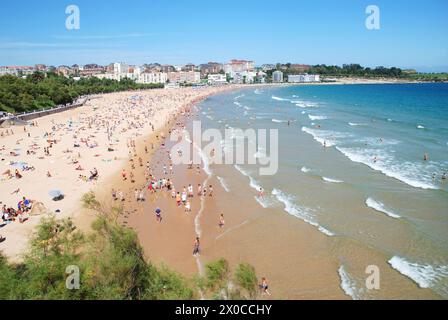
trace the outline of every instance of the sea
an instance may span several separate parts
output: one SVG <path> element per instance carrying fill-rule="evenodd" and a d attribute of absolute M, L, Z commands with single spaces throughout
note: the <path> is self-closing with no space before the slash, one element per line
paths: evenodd
<path fill-rule="evenodd" d="M 420 84 L 310 85 L 267 87 L 251 87 L 211 97 L 196 107 L 203 129 L 215 128 L 221 131 L 241 129 L 269 130 L 274 129 L 278 131 L 278 171 L 272 175 L 260 175 L 261 164 L 207 164 L 207 172 L 215 178 L 231 199 L 232 194 L 246 194 L 245 201 L 256 203 L 258 210 L 272 210 L 273 214 L 289 215 L 310 226 L 323 235 L 329 244 L 327 254 L 335 260 L 334 273 L 339 279 L 339 289 L 352 299 L 403 298 L 422 298 L 421 292 L 431 292 L 426 297 L 448 298 L 448 180 L 442 178 L 448 174 L 448 83 L 424 83 Z M 385 290 L 366 288 L 366 277 L 377 267 L 381 281 L 380 285 Z M 269 150 L 269 144 L 256 150 L 255 158 L 261 160 L 277 150 Z M 294 250 L 296 243 L 287 243 L 288 250 Z M 264 191 L 263 198 L 256 195 L 261 187 Z M 226 149 L 226 141 L 221 141 L 222 149 Z"/>

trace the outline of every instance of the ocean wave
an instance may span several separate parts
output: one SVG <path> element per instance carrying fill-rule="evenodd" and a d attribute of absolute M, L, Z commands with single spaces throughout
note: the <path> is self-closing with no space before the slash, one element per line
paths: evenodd
<path fill-rule="evenodd" d="M 271 194 L 276 197 L 276 199 L 284 205 L 284 210 L 288 213 L 317 228 L 319 231 L 328 236 L 334 236 L 335 234 L 327 229 L 318 224 L 315 220 L 314 216 L 310 213 L 310 209 L 302 207 L 294 203 L 293 202 L 293 197 L 284 193 L 278 189 L 274 189 Z"/>
<path fill-rule="evenodd" d="M 335 183 L 342 183 L 345 181 L 330 178 L 326 177 L 322 177 L 322 180 L 326 181 L 324 182 Z"/>
<path fill-rule="evenodd" d="M 368 124 L 362 123 L 357 123 L 349 122 L 348 124 L 351 126 L 365 126 Z"/>
<path fill-rule="evenodd" d="M 388 216 L 392 218 L 398 219 L 402 217 L 398 215 L 389 209 L 387 209 L 384 205 L 384 204 L 369 197 L 366 201 L 366 205 L 370 208 L 371 208 L 379 212 L 384 213 Z"/>
<path fill-rule="evenodd" d="M 308 173 L 312 170 L 308 168 L 304 166 L 304 167 L 301 168 L 301 171 L 304 173 Z"/>
<path fill-rule="evenodd" d="M 386 153 L 382 150 L 376 149 L 371 149 L 349 148 L 335 147 L 337 149 L 353 162 L 361 163 L 392 178 L 394 178 L 411 186 L 416 188 L 427 189 L 438 189 L 438 187 L 432 184 L 429 179 L 427 174 L 425 175 L 422 167 L 416 163 L 408 162 L 397 162 L 391 155 Z M 377 162 L 372 161 L 377 156 Z"/>
<path fill-rule="evenodd" d="M 259 182 L 250 175 L 250 173 L 245 170 L 240 166 L 238 165 L 234 165 L 235 169 L 241 173 L 243 175 L 249 178 L 249 186 L 258 192 L 261 189 L 263 189 Z M 273 204 L 272 200 L 265 196 L 265 197 L 261 198 L 255 195 L 255 199 L 263 208 L 267 208 L 273 206 Z"/>
<path fill-rule="evenodd" d="M 232 103 L 234 103 L 234 105 L 236 105 L 238 107 L 242 107 L 242 104 L 236 101 Z"/>
<path fill-rule="evenodd" d="M 433 288 L 439 284 L 444 287 L 443 291 L 448 291 L 447 282 L 446 282 L 448 275 L 448 266 L 445 265 L 441 266 L 434 266 L 426 264 L 422 264 L 414 263 L 408 261 L 398 256 L 394 256 L 388 261 L 391 266 L 397 271 L 411 279 L 416 283 L 422 288 Z M 445 283 L 440 283 L 443 281 Z"/>
<path fill-rule="evenodd" d="M 272 122 L 277 123 L 286 123 L 289 121 L 287 120 L 282 120 L 276 119 L 272 119 Z"/>
<path fill-rule="evenodd" d="M 249 184 L 250 186 L 251 187 L 257 191 L 259 191 L 261 187 L 261 186 L 258 182 L 258 181 L 254 179 L 251 175 L 240 166 L 238 165 L 234 165 L 235 168 L 243 175 L 249 178 L 250 182 Z"/>
<path fill-rule="evenodd" d="M 326 116 L 316 116 L 308 115 L 309 119 L 313 121 L 320 120 L 325 120 L 329 118 Z"/>
<path fill-rule="evenodd" d="M 345 269 L 344 266 L 341 265 L 338 270 L 338 271 L 341 281 L 340 285 L 345 294 L 349 296 L 354 300 L 360 300 L 359 291 L 357 288 L 356 280 L 351 276 L 349 274 Z"/>
<path fill-rule="evenodd" d="M 263 93 L 263 91 L 259 89 L 257 89 L 253 92 L 258 95 L 259 95 Z"/>
<path fill-rule="evenodd" d="M 313 136 L 314 140 L 315 140 L 324 146 L 328 147 L 335 146 L 338 142 L 333 139 L 339 137 L 343 137 L 347 136 L 336 132 L 323 130 L 319 130 L 311 129 L 306 127 L 302 127 L 302 131 L 309 134 Z"/>
<path fill-rule="evenodd" d="M 291 100 L 287 99 L 275 96 L 270 97 L 274 100 L 281 101 L 289 101 Z"/>
<path fill-rule="evenodd" d="M 203 169 L 207 174 L 209 176 L 213 175 L 209 165 L 209 160 L 207 156 L 206 156 L 202 150 L 195 145 L 196 150 L 197 149 L 200 156 L 202 160 L 203 164 Z"/>
<path fill-rule="evenodd" d="M 234 98 L 235 101 L 245 96 L 245 94 L 241 94 L 243 95 L 240 95 Z"/>
<path fill-rule="evenodd" d="M 298 107 L 303 108 L 315 108 L 319 107 L 319 104 L 314 102 L 299 100 L 292 100 L 290 102 Z"/>
<path fill-rule="evenodd" d="M 219 176 L 217 176 L 217 178 L 223 188 L 226 192 L 230 192 L 230 189 L 225 179 Z"/>

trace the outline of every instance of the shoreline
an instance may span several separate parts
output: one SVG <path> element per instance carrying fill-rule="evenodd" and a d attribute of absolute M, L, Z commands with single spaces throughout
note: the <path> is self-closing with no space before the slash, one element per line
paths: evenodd
<path fill-rule="evenodd" d="M 0 188 L 0 193 L 7 196 L 0 199 L 2 206 L 14 208 L 23 196 L 40 205 L 37 212 L 28 212 L 23 215 L 27 219 L 23 224 L 16 220 L 1 226 L 0 234 L 7 239 L 0 244 L 0 249 L 6 257 L 13 262 L 20 262 L 27 249 L 28 242 L 41 218 L 49 213 L 55 214 L 56 218 L 71 218 L 80 229 L 89 229 L 92 218 L 87 210 L 82 208 L 81 197 L 90 190 L 96 192 L 103 189 L 126 163 L 129 158 L 127 145 L 132 140 L 146 134 L 150 135 L 164 127 L 170 117 L 188 104 L 197 102 L 214 93 L 239 88 L 233 86 L 229 88 L 219 88 L 163 90 L 149 90 L 134 92 L 123 92 L 106 94 L 97 99 L 87 102 L 84 106 L 40 118 L 33 122 L 34 126 L 16 126 L 1 130 L 0 144 L 2 172 Z M 61 190 L 65 198 L 59 202 L 52 201 L 48 194 L 51 189 Z M 89 181 L 87 176 L 96 167 L 100 178 Z M 22 177 L 18 179 L 13 175 L 17 164 Z M 20 165 L 30 168 L 21 171 Z M 47 147 L 49 151 L 48 155 L 44 151 Z M 140 98 L 133 100 L 129 96 Z"/>
<path fill-rule="evenodd" d="M 254 190 L 249 188 L 245 198 L 230 193 L 219 183 L 217 175 L 209 176 L 201 166 L 200 174 L 184 165 L 176 166 L 173 179 L 177 191 L 191 183 L 195 188 L 198 183 L 212 183 L 217 197 L 192 199 L 192 212 L 188 214 L 184 213 L 183 207 L 178 208 L 165 190 L 151 196 L 146 190 L 145 202 L 137 204 L 134 200 L 134 189 L 145 188 L 147 180 L 145 174 L 145 164 L 148 160 L 155 176 L 162 177 L 163 165 L 166 161 L 166 153 L 170 146 L 169 142 L 162 148 L 163 137 L 168 139 L 170 131 L 189 124 L 194 119 L 200 117 L 199 110 L 193 111 L 203 101 L 215 95 L 235 90 L 249 90 L 254 87 L 284 86 L 277 84 L 272 85 L 234 86 L 223 87 L 185 103 L 185 101 L 158 118 L 159 120 L 152 131 L 150 127 L 136 128 L 135 135 L 127 139 L 127 148 L 123 143 L 117 165 L 103 178 L 96 183 L 93 188 L 98 200 L 112 209 L 114 203 L 111 199 L 111 188 L 124 190 L 125 197 L 123 214 L 119 220 L 123 226 L 134 229 L 145 252 L 146 257 L 156 264 L 165 264 L 177 271 L 190 277 L 203 273 L 203 264 L 222 257 L 228 260 L 232 268 L 241 262 L 248 262 L 255 266 L 258 276 L 267 275 L 276 291 L 270 299 L 344 299 L 348 298 L 341 289 L 338 274 L 329 271 L 342 269 L 331 258 L 323 255 L 332 246 L 326 237 L 307 224 L 291 216 L 271 210 L 263 211 L 257 203 L 247 204 L 247 194 L 254 195 Z M 71 214 L 76 226 L 83 230 L 88 230 L 93 217 L 88 210 L 82 209 L 78 214 Z M 197 234 L 201 237 L 202 249 L 200 257 L 192 258 L 192 241 Z M 123 168 L 127 173 L 134 172 L 135 182 L 123 181 L 119 174 Z M 162 225 L 155 222 L 154 211 L 156 207 L 162 208 L 164 219 Z M 221 195 L 225 195 L 228 203 L 245 203 L 244 211 L 222 203 Z M 223 211 L 226 217 L 226 226 L 223 230 L 217 227 L 217 219 Z M 240 181 L 246 185 L 237 191 L 244 194 L 248 183 L 246 177 L 239 177 Z M 298 253 L 284 249 L 293 238 L 294 248 Z M 288 261 L 289 266 L 279 266 L 277 261 Z M 135 165 L 135 170 L 130 169 L 132 157 Z M 138 160 L 141 156 L 144 165 L 139 167 Z M 320 275 L 318 280 L 314 277 L 316 272 Z M 268 235 L 262 236 L 264 231 L 268 231 Z M 21 234 L 22 239 L 30 236 Z M 148 148 L 153 143 L 154 149 Z M 145 152 L 145 145 L 150 151 Z M 132 94 L 128 92 L 120 95 Z M 269 255 L 263 254 L 267 250 Z M 5 234 L 1 228 L 0 233 Z"/>

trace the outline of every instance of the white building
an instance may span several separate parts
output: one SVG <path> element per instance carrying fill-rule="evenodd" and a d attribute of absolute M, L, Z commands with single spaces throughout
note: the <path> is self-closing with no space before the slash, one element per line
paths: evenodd
<path fill-rule="evenodd" d="M 137 83 L 146 84 L 158 83 L 163 84 L 167 82 L 168 78 L 168 74 L 166 73 L 161 72 L 147 73 L 145 72 L 140 74 L 138 78 Z"/>
<path fill-rule="evenodd" d="M 101 74 L 94 74 L 93 76 L 100 79 L 106 79 L 120 81 L 121 79 L 121 77 L 120 76 L 113 73 L 105 73 Z"/>
<path fill-rule="evenodd" d="M 233 59 L 235 60 L 232 60 L 228 63 L 224 65 L 224 69 L 225 73 L 230 75 L 230 77 L 235 78 L 235 74 L 238 73 L 249 72 L 254 71 L 254 61 L 243 60 L 239 60 Z"/>
<path fill-rule="evenodd" d="M 227 84 L 227 76 L 224 74 L 209 74 L 208 77 L 208 83 L 211 84 Z"/>
<path fill-rule="evenodd" d="M 128 74 L 129 70 L 129 65 L 125 63 L 121 62 L 122 63 L 114 63 L 113 66 L 114 74 L 116 75 L 123 76 L 123 77 Z"/>
<path fill-rule="evenodd" d="M 247 71 L 243 72 L 235 72 L 233 75 L 233 80 L 232 82 L 236 84 L 247 84 L 254 83 L 257 75 L 257 73 L 252 71 L 250 72 Z"/>
<path fill-rule="evenodd" d="M 283 81 L 283 72 L 276 70 L 278 71 L 273 72 L 272 76 L 273 78 L 273 82 L 276 83 L 282 83 Z"/>
<path fill-rule="evenodd" d="M 319 82 L 320 80 L 320 75 L 298 74 L 300 75 L 289 75 L 288 78 L 288 82 L 293 83 L 302 83 Z"/>

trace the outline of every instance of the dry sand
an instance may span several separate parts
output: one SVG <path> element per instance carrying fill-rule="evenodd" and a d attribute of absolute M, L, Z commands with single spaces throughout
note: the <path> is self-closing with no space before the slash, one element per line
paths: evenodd
<path fill-rule="evenodd" d="M 192 104 L 212 94 L 233 88 L 209 88 L 189 88 L 170 90 L 155 90 L 106 94 L 90 101 L 82 107 L 36 119 L 37 125 L 22 127 L 17 126 L 7 129 L 0 129 L 0 170 L 0 196 L 1 206 L 17 208 L 17 203 L 24 197 L 43 204 L 47 213 L 55 213 L 56 217 L 65 218 L 70 216 L 80 228 L 88 228 L 93 217 L 82 206 L 81 197 L 90 190 L 99 193 L 104 193 L 106 182 L 119 174 L 121 168 L 128 164 L 130 155 L 130 143 L 140 137 L 149 136 L 166 125 L 169 119 L 175 116 L 187 105 Z M 0 244 L 0 250 L 12 261 L 19 261 L 26 250 L 29 239 L 40 219 L 48 214 L 30 215 L 28 220 L 21 224 L 16 220 L 0 228 L 0 234 L 7 239 Z M 61 190 L 65 197 L 60 201 L 53 201 L 48 192 L 52 190 Z M 87 181 L 79 176 L 89 177 L 95 167 L 99 174 L 99 180 Z M 17 167 L 23 177 L 19 179 L 3 174 L 10 170 L 13 175 Z M 22 163 L 34 170 L 21 170 L 16 164 Z M 45 155 L 44 150 L 48 146 L 50 155 Z M 52 177 L 46 176 L 49 171 Z M 76 170 L 79 166 L 84 170 Z"/>

